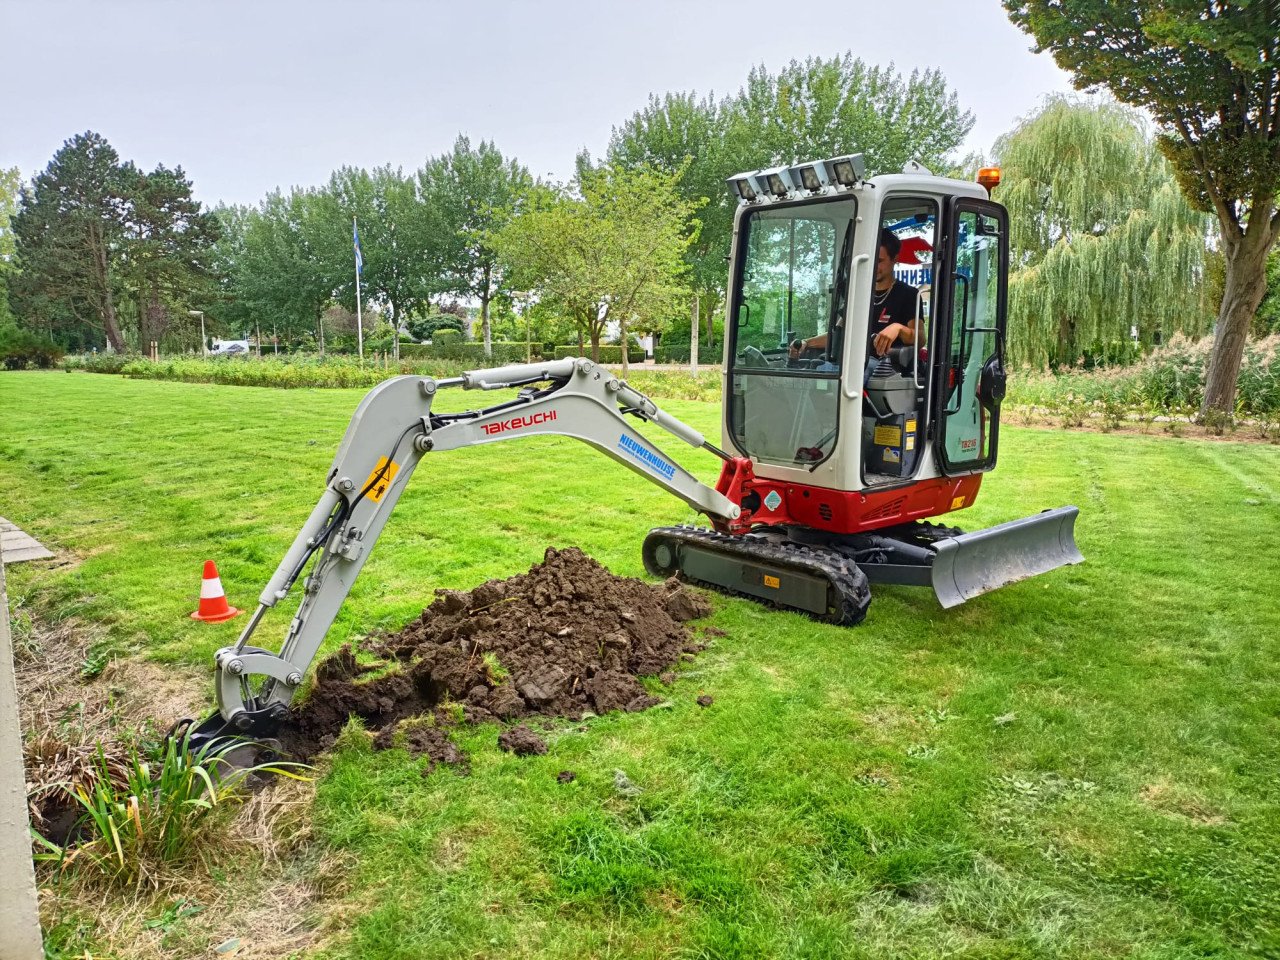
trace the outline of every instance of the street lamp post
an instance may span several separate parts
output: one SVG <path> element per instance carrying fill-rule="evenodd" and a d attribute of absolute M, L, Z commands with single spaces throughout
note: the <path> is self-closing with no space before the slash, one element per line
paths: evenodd
<path fill-rule="evenodd" d="M 201 330 L 201 356 L 207 356 L 207 340 L 205 335 L 204 312 L 197 310 L 189 310 L 187 314 L 194 317 L 198 316 L 200 320 Z"/>

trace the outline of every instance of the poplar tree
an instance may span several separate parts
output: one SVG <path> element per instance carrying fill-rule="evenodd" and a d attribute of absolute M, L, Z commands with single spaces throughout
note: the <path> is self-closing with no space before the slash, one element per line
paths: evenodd
<path fill-rule="evenodd" d="M 17 167 L 6 169 L 0 168 L 0 328 L 12 325 L 13 320 L 8 301 L 8 278 L 16 269 L 15 256 L 16 250 L 10 221 L 16 212 L 21 194 L 21 177 Z"/>
<path fill-rule="evenodd" d="M 1134 327 L 1141 341 L 1151 345 L 1178 330 L 1194 335 L 1205 333 L 1210 323 L 1204 276 L 1205 245 L 1210 219 L 1186 203 L 1171 172 L 1135 111 L 1114 102 L 1092 104 L 1055 96 L 1039 111 L 998 140 L 994 151 L 1004 176 L 996 197 L 1009 209 L 1012 268 L 1010 302 L 1010 352 L 1015 361 L 1043 365 L 1071 364 L 1086 353 L 1112 361 L 1122 356 Z"/>
<path fill-rule="evenodd" d="M 448 242 L 440 257 L 443 274 L 442 291 L 479 301 L 485 356 L 492 355 L 490 309 L 493 300 L 509 292 L 509 285 L 492 239 L 512 218 L 522 197 L 533 187 L 533 179 L 526 168 L 513 158 L 505 158 L 492 141 L 482 141 L 474 148 L 468 137 L 459 135 L 451 152 L 428 161 L 418 173 L 419 189 L 435 231 Z"/>

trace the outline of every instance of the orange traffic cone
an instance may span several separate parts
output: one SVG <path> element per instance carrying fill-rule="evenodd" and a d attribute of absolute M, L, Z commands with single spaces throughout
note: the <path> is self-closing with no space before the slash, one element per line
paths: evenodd
<path fill-rule="evenodd" d="M 229 605 L 214 561 L 210 560 L 205 562 L 198 609 L 190 615 L 192 619 L 213 623 L 225 621 L 239 614 L 241 611 Z"/>

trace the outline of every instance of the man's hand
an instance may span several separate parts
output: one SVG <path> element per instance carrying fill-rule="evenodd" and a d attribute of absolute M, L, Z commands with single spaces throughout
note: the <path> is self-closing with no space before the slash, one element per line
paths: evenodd
<path fill-rule="evenodd" d="M 806 346 L 805 342 L 799 339 L 795 339 L 789 345 L 789 349 L 788 354 L 790 359 L 798 359 Z"/>
<path fill-rule="evenodd" d="M 879 332 L 874 338 L 873 345 L 876 355 L 883 356 L 893 345 L 901 335 L 907 331 L 907 327 L 900 323 L 892 323 Z"/>

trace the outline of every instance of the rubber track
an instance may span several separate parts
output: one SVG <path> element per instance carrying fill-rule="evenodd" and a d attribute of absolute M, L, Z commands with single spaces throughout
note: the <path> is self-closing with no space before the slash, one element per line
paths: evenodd
<path fill-rule="evenodd" d="M 649 554 L 649 544 L 656 538 L 661 537 L 673 541 L 692 543 L 725 555 L 747 558 L 777 567 L 790 568 L 826 579 L 839 599 L 836 611 L 823 615 L 765 600 L 720 584 L 704 582 L 679 571 L 679 576 L 686 581 L 757 602 L 802 612 L 819 621 L 848 626 L 855 626 L 864 619 L 871 600 L 869 581 L 853 560 L 820 546 L 776 541 L 752 534 L 736 535 L 723 534 L 704 527 L 677 526 L 651 529 L 645 541 L 645 555 Z"/>

